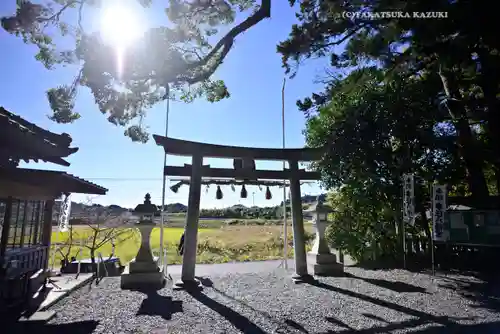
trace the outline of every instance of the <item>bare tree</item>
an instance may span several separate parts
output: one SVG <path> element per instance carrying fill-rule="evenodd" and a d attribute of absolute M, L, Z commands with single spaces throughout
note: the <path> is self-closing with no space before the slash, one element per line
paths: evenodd
<path fill-rule="evenodd" d="M 135 231 L 126 227 L 128 220 L 120 215 L 117 215 L 108 208 L 98 205 L 92 203 L 92 199 L 88 197 L 84 210 L 79 218 L 88 229 L 83 236 L 80 237 L 81 243 L 81 247 L 88 249 L 90 254 L 91 264 L 97 276 L 97 268 L 96 261 L 97 251 L 106 244 L 111 243 L 113 249 L 112 253 L 108 255 L 108 261 L 114 254 L 114 248 L 118 245 L 136 236 Z"/>
<path fill-rule="evenodd" d="M 68 230 L 68 238 L 62 243 L 60 243 L 58 248 L 56 248 L 56 252 L 58 252 L 61 256 L 61 270 L 63 270 L 65 265 L 66 265 L 71 262 L 70 255 L 71 257 L 73 247 L 74 237 L 74 232 L 73 225 L 69 223 Z"/>

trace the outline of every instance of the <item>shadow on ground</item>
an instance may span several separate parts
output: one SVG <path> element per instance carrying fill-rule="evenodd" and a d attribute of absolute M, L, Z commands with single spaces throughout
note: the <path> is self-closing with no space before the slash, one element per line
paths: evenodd
<path fill-rule="evenodd" d="M 209 288 L 226 298 L 235 302 L 259 314 L 275 325 L 278 333 L 289 333 L 291 328 L 302 333 L 308 333 L 304 326 L 298 323 L 291 319 L 287 319 L 281 320 L 274 317 L 267 312 L 260 310 L 256 309 L 250 305 L 236 298 L 225 293 L 225 292 L 214 287 L 213 282 L 209 278 L 205 277 L 197 277 L 203 287 Z M 229 321 L 234 324 L 232 320 L 239 320 L 234 318 L 230 317 L 231 319 L 227 318 L 225 315 L 221 314 Z M 259 328 L 255 333 L 266 333 Z M 253 333 L 255 332 L 247 332 L 249 333 Z"/>
<path fill-rule="evenodd" d="M 431 263 L 430 259 L 428 260 L 423 260 L 419 258 L 406 258 L 406 268 L 404 268 L 404 262 L 402 258 L 400 259 L 387 258 L 389 259 L 368 260 L 359 262 L 354 265 L 348 266 L 346 267 L 356 267 L 368 270 L 383 270 L 404 269 L 413 272 L 419 272 L 426 271 L 430 269 L 429 264 Z"/>
<path fill-rule="evenodd" d="M 470 305 L 474 308 L 483 308 L 498 312 L 500 311 L 500 276 L 497 274 L 481 274 L 475 273 L 475 277 L 480 281 L 474 281 L 474 282 L 463 279 L 451 277 L 442 277 L 444 283 L 437 284 L 440 288 L 447 288 L 456 291 L 464 297 L 476 303 L 476 305 Z"/>
<path fill-rule="evenodd" d="M 234 301 L 244 308 L 257 312 L 274 326 L 273 333 L 286 334 L 296 333 L 309 334 L 344 334 L 359 333 L 366 334 L 385 333 L 400 330 L 412 330 L 412 333 L 428 334 L 455 333 L 463 333 L 467 334 L 478 333 L 487 334 L 500 333 L 500 322 L 469 325 L 456 324 L 461 320 L 478 320 L 472 317 L 462 318 L 437 316 L 412 308 L 343 288 L 332 286 L 320 281 L 312 281 L 302 287 L 296 285 L 296 289 L 322 289 L 365 301 L 375 305 L 403 313 L 414 318 L 409 320 L 398 322 L 390 322 L 374 314 L 360 312 L 358 317 L 365 317 L 377 321 L 381 324 L 373 327 L 359 330 L 354 323 L 348 323 L 333 316 L 317 319 L 317 321 L 326 321 L 331 324 L 332 329 L 321 333 L 309 331 L 306 324 L 302 324 L 286 316 L 274 316 L 265 311 L 259 310 L 217 288 L 208 277 L 198 277 L 204 288 L 187 290 L 187 294 L 197 301 L 223 317 L 242 333 L 253 333 L 257 334 L 268 333 L 264 329 L 247 317 L 228 306 L 209 297 L 205 292 L 210 290 L 221 295 L 226 299 Z M 142 303 L 136 315 L 157 315 L 168 321 L 172 318 L 172 314 L 183 311 L 182 302 L 173 300 L 171 296 L 161 296 L 155 289 L 137 289 L 147 296 Z M 60 325 L 54 325 L 18 322 L 12 329 L 8 328 L 7 333 L 62 333 L 89 334 L 94 332 L 99 324 L 95 321 L 84 321 Z M 415 292 L 419 288 L 406 284 L 398 286 L 392 290 L 403 292 Z M 364 280 L 372 284 L 383 286 L 393 282 L 366 279 L 351 275 L 352 278 Z M 453 279 L 453 284 L 468 284 L 467 280 Z M 427 326 L 427 328 L 413 330 L 422 326 Z M 485 290 L 481 293 L 486 293 L 491 290 Z"/>
<path fill-rule="evenodd" d="M 326 320 L 339 327 L 344 328 L 340 331 L 329 331 L 324 334 L 339 333 L 345 334 L 358 333 L 370 334 L 379 333 L 383 333 L 398 330 L 409 329 L 428 324 L 433 326 L 420 330 L 414 331 L 411 333 L 424 333 L 428 334 L 439 333 L 497 333 L 500 331 L 500 322 L 489 323 L 474 325 L 464 325 L 456 323 L 457 320 L 474 320 L 475 318 L 440 317 L 394 303 L 348 290 L 332 286 L 321 282 L 316 281 L 311 283 L 313 286 L 363 300 L 379 306 L 388 308 L 418 318 L 396 323 L 390 323 L 374 315 L 364 313 L 363 316 L 385 322 L 387 325 L 359 330 L 354 329 L 337 319 L 329 317 Z"/>
<path fill-rule="evenodd" d="M 494 322 L 490 323 L 467 325 L 457 324 L 453 324 L 445 327 L 433 325 L 433 326 L 418 330 L 414 330 L 410 333 L 429 334 L 474 334 L 478 333 L 485 334 L 495 334 L 499 332 L 500 326 L 500 322 Z M 339 331 L 330 330 L 326 332 L 315 334 L 368 334 L 389 333 L 396 330 L 412 329 L 418 326 L 425 325 L 425 323 L 418 319 L 412 320 L 394 323 L 389 323 L 383 326 L 377 326 L 365 329 L 357 330 L 347 326 L 348 325 L 340 326 L 344 328 Z M 329 317 L 327 320 L 332 321 Z"/>
<path fill-rule="evenodd" d="M 333 317 L 326 317 L 325 320 L 340 329 L 322 333 L 316 333 L 310 332 L 301 324 L 291 319 L 279 319 L 264 311 L 258 310 L 242 301 L 237 299 L 214 287 L 213 282 L 207 277 L 198 277 L 203 286 L 210 289 L 243 306 L 259 313 L 277 326 L 276 333 L 283 333 L 326 334 L 339 334 L 362 333 L 369 334 L 384 333 L 396 330 L 410 329 L 424 325 L 429 325 L 424 329 L 414 331 L 414 333 L 430 334 L 439 333 L 479 333 L 491 334 L 500 332 L 500 322 L 472 325 L 466 325 L 456 324 L 457 320 L 474 320 L 474 318 L 439 317 L 414 309 L 349 290 L 336 287 L 317 281 L 313 281 L 309 285 L 353 297 L 415 317 L 416 319 L 400 322 L 391 323 L 375 315 L 363 312 L 359 315 L 385 323 L 384 325 L 360 330 L 355 329 L 351 325 Z M 218 313 L 224 317 L 243 333 L 265 333 L 261 328 L 239 313 L 213 300 L 198 290 L 194 292 L 188 292 L 194 298 Z M 399 289 L 399 291 L 407 292 L 422 291 L 406 287 L 406 289 Z"/>
<path fill-rule="evenodd" d="M 352 274 L 345 272 L 345 277 L 362 280 L 368 283 L 387 289 L 400 293 L 428 293 L 425 288 L 420 287 L 406 283 L 402 282 L 393 281 L 389 281 L 381 279 L 367 278 L 356 276 Z"/>
<path fill-rule="evenodd" d="M 262 334 L 266 333 L 264 330 L 251 321 L 246 317 L 237 312 L 230 308 L 214 300 L 203 293 L 203 289 L 190 289 L 185 291 L 196 300 L 203 304 L 229 321 L 232 325 L 243 333 L 249 333 Z M 211 280 L 207 278 L 202 278 L 198 277 L 202 285 L 209 288 L 215 289 Z"/>
<path fill-rule="evenodd" d="M 27 333 L 46 334 L 92 334 L 100 322 L 94 321 L 81 321 L 79 322 L 70 323 L 64 324 L 49 324 L 33 322 L 34 323 L 26 322 L 19 322 L 12 325 L 8 327 L 5 333 L 12 334 L 23 334 Z"/>
<path fill-rule="evenodd" d="M 20 305 L 9 309 L 6 311 L 0 312 L 0 325 L 4 323 L 9 324 L 17 322 L 20 318 L 24 317 L 28 318 L 34 314 L 40 307 L 43 302 L 47 297 L 50 292 L 53 288 L 47 286 L 39 291 L 41 292 L 34 298 L 31 294 L 27 298 L 30 302 L 20 304 Z"/>
<path fill-rule="evenodd" d="M 146 297 L 143 301 L 136 314 L 136 315 L 140 315 L 159 316 L 166 320 L 171 320 L 174 313 L 183 313 L 182 301 L 177 300 L 173 300 L 171 296 L 162 296 L 158 294 L 158 289 L 151 289 L 142 288 L 138 289 L 134 289 L 132 290 L 146 294 Z"/>
<path fill-rule="evenodd" d="M 369 302 L 378 306 L 383 307 L 397 311 L 417 318 L 422 321 L 426 323 L 435 323 L 440 324 L 446 326 L 456 324 L 451 320 L 474 320 L 474 318 L 463 318 L 441 317 L 436 316 L 414 309 L 391 302 L 370 296 L 366 295 L 353 291 L 341 288 L 332 286 L 328 284 L 318 281 L 314 281 L 309 284 L 315 287 L 320 288 L 345 295 L 350 297 L 357 298 L 364 301 Z"/>

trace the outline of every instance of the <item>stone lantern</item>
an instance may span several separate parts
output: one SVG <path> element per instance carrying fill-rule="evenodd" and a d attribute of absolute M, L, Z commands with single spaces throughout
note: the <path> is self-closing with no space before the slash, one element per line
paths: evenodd
<path fill-rule="evenodd" d="M 138 228 L 141 235 L 141 242 L 139 250 L 134 260 L 130 262 L 128 268 L 121 277 L 121 286 L 123 289 L 132 288 L 160 288 L 164 286 L 165 280 L 161 271 L 153 257 L 150 244 L 150 239 L 151 233 L 156 224 L 154 221 L 155 214 L 158 213 L 158 209 L 155 205 L 151 203 L 151 199 L 150 194 L 146 194 L 144 203 L 137 205 L 134 211 L 134 215 L 139 216 L 139 221 L 135 223 L 130 227 Z"/>
<path fill-rule="evenodd" d="M 322 198 L 319 195 L 316 202 L 305 211 L 312 215 L 314 227 L 316 231 L 316 236 L 312 249 L 308 254 L 308 262 L 312 267 L 314 275 L 321 276 L 335 276 L 342 275 L 344 271 L 343 264 L 338 262 L 335 254 L 332 254 L 325 238 L 325 231 L 328 224 L 328 214 L 334 211 L 327 205 L 325 205 Z"/>

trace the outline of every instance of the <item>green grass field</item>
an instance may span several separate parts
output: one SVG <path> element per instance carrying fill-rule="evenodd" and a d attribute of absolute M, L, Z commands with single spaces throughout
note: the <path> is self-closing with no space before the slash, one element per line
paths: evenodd
<path fill-rule="evenodd" d="M 246 224 L 230 225 L 219 223 L 208 224 L 210 228 L 205 227 L 199 229 L 198 238 L 198 250 L 197 263 L 220 263 L 236 261 L 250 261 L 282 258 L 283 246 L 282 231 L 283 227 L 278 225 L 260 225 Z M 137 229 L 123 229 L 116 242 L 115 255 L 119 257 L 122 263 L 126 263 L 134 258 L 139 248 L 140 238 Z M 177 253 L 177 247 L 184 228 L 178 227 L 166 227 L 164 231 L 164 244 L 167 248 L 167 259 L 169 264 L 180 264 L 182 259 Z M 88 243 L 89 237 L 93 237 L 93 230 L 86 226 L 75 226 L 73 232 L 73 244 L 70 250 L 70 256 L 77 254 L 78 250 L 83 249 L 80 258 L 90 258 L 90 252 L 88 248 L 78 246 L 84 243 Z M 69 232 L 61 233 L 54 231 L 52 235 L 52 243 L 59 246 L 64 254 L 68 251 L 68 246 L 61 246 L 69 239 Z M 154 253 L 159 253 L 160 245 L 160 228 L 155 228 L 152 233 L 150 241 Z M 102 253 L 104 259 L 112 253 L 112 243 L 106 242 L 96 251 Z M 289 255 L 293 256 L 292 226 L 288 230 Z M 306 225 L 306 232 L 309 242 L 313 237 L 311 225 Z M 56 268 L 63 257 L 60 253 L 56 251 Z M 97 235 L 102 238 L 103 231 Z M 52 253 L 57 246 L 53 246 Z"/>

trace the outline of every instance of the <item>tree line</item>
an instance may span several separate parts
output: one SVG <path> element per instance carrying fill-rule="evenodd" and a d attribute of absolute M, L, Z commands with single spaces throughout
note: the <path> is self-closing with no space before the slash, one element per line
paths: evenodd
<path fill-rule="evenodd" d="M 200 218 L 210 218 L 233 219 L 276 219 L 281 217 L 283 211 L 282 206 L 264 207 L 247 207 L 239 205 L 225 208 L 201 209 L 200 212 Z M 166 207 L 168 213 L 187 213 L 187 207 L 182 205 L 174 204 L 168 204 Z M 288 205 L 287 212 L 291 212 L 291 208 Z"/>
<path fill-rule="evenodd" d="M 409 235 L 431 237 L 430 222 L 425 213 L 429 210 L 430 184 L 449 184 L 450 195 L 470 196 L 477 207 L 490 196 L 497 195 L 500 189 L 500 106 L 498 98 L 500 74 L 499 42 L 491 31 L 495 21 L 488 4 L 465 1 L 341 1 L 301 1 L 299 16 L 300 23 L 293 27 L 290 38 L 278 46 L 287 70 L 292 70 L 292 65 L 311 57 L 329 57 L 330 63 L 324 90 L 296 103 L 307 117 L 305 134 L 308 145 L 312 147 L 328 146 L 328 153 L 316 166 L 323 174 L 322 182 L 331 190 L 330 199 L 336 210 L 330 235 L 331 241 L 361 259 L 375 256 L 396 257 L 401 254 L 400 239 L 402 195 L 402 174 L 414 173 L 418 182 L 416 189 L 416 225 L 407 227 Z M 448 12 L 448 19 L 411 19 L 404 18 L 378 19 L 360 18 L 346 19 L 337 17 L 341 11 L 356 11 L 381 12 L 389 9 L 395 11 L 424 12 Z"/>
<path fill-rule="evenodd" d="M 277 206 L 273 207 L 255 207 L 251 208 L 241 207 L 237 207 L 218 209 L 200 209 L 200 218 L 223 218 L 232 219 L 230 218 L 239 219 L 279 219 L 282 214 L 282 207 Z M 291 212 L 289 208 L 287 208 L 287 212 Z"/>

